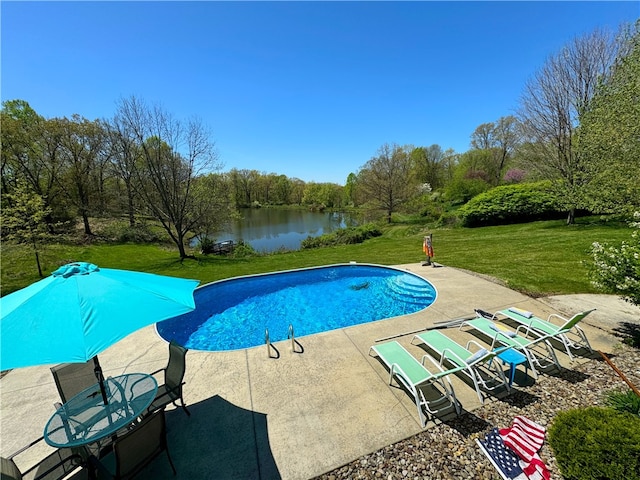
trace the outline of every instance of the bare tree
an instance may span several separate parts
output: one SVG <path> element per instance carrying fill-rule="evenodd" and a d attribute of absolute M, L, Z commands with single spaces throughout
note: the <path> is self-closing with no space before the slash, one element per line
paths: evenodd
<path fill-rule="evenodd" d="M 588 172 L 576 146 L 577 131 L 581 117 L 586 111 L 600 78 L 606 74 L 616 57 L 616 45 L 614 35 L 597 30 L 591 33 L 575 39 L 554 56 L 550 57 L 539 71 L 526 83 L 519 110 L 519 115 L 528 144 L 526 161 L 528 166 L 546 178 L 552 179 L 559 188 L 564 205 L 568 212 L 567 224 L 573 223 L 576 209 L 585 204 L 583 196 L 585 186 L 590 180 Z"/>
<path fill-rule="evenodd" d="M 365 198 L 379 208 L 386 212 L 387 223 L 391 223 L 391 214 L 417 194 L 416 184 L 411 175 L 411 163 L 410 153 L 412 148 L 404 148 L 397 145 L 384 144 L 378 151 L 376 156 L 370 159 L 358 173 L 358 183 L 364 193 Z"/>
<path fill-rule="evenodd" d="M 124 119 L 117 115 L 106 125 L 110 151 L 111 167 L 114 173 L 114 176 L 120 180 L 124 186 L 126 197 L 126 210 L 129 221 L 129 225 L 132 227 L 136 224 L 135 211 L 136 199 L 137 195 L 136 162 L 141 158 L 141 148 L 136 140 L 135 134 L 131 130 Z"/>
<path fill-rule="evenodd" d="M 135 170 L 145 206 L 162 225 L 178 248 L 181 259 L 188 258 L 185 247 L 188 233 L 199 230 L 202 223 L 209 221 L 208 215 L 209 209 L 202 207 L 199 202 L 206 202 L 206 197 L 195 190 L 196 179 L 203 174 L 219 168 L 217 153 L 207 131 L 199 120 L 195 119 L 184 123 L 174 118 L 158 106 L 150 107 L 134 97 L 119 102 L 117 115 L 136 140 L 141 150 L 142 161 L 135 165 Z"/>

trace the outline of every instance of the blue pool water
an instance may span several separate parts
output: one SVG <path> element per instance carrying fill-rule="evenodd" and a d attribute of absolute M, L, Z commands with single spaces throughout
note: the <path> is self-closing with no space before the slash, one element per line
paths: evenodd
<path fill-rule="evenodd" d="M 273 342 L 287 339 L 290 323 L 297 337 L 416 312 L 429 306 L 435 301 L 437 293 L 433 285 L 423 278 L 408 272 L 388 267 L 359 264 L 342 264 L 229 279 L 201 286 L 194 293 L 196 309 L 186 314 L 158 323 L 156 327 L 161 337 L 168 341 L 173 339 L 190 349 L 213 351 L 242 349 L 265 344 L 265 328 Z"/>

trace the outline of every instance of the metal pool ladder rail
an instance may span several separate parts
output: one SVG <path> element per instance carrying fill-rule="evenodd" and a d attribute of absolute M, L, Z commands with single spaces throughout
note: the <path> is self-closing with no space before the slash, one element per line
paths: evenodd
<path fill-rule="evenodd" d="M 276 359 L 280 357 L 280 354 L 276 347 L 271 344 L 269 334 L 268 328 L 266 328 L 265 331 L 265 342 L 267 346 L 268 354 L 268 358 L 276 358 Z M 272 350 L 275 351 L 275 356 L 272 356 Z"/>
<path fill-rule="evenodd" d="M 288 333 L 288 337 L 291 341 L 291 348 L 292 352 L 297 353 L 302 353 L 304 352 L 304 348 L 295 340 L 294 333 L 293 325 L 291 324 L 290 323 Z M 299 350 L 296 349 L 296 346 L 300 346 Z"/>

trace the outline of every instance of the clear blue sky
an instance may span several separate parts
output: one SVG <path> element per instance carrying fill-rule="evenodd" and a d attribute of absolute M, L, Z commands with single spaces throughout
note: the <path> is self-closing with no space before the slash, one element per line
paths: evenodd
<path fill-rule="evenodd" d="M 211 130 L 225 172 L 233 168 L 272 172 L 308 181 L 344 183 L 348 174 L 359 170 L 385 142 L 426 146 L 433 144 L 463 152 L 469 149 L 469 137 L 477 126 L 514 113 L 526 80 L 553 54 L 572 39 L 600 27 L 616 30 L 620 24 L 640 18 L 640 1 L 626 2 L 137 2 L 1 2 L 1 99 L 25 99 L 38 113 L 48 118 L 79 114 L 90 119 L 113 117 L 118 99 L 134 95 L 151 104 L 158 103 L 180 120 L 197 115 Z"/>

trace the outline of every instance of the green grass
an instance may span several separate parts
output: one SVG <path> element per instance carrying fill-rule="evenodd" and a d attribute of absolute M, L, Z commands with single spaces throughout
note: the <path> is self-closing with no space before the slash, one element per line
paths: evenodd
<path fill-rule="evenodd" d="M 624 225 L 579 219 L 578 224 L 567 227 L 563 221 L 548 221 L 523 224 L 467 229 L 430 230 L 420 225 L 395 225 L 386 230 L 384 235 L 359 244 L 322 248 L 236 259 L 223 257 L 198 255 L 197 260 L 188 259 L 180 262 L 176 251 L 168 247 L 132 244 L 75 246 L 69 245 L 49 245 L 41 254 L 41 262 L 46 276 L 60 265 L 73 261 L 87 261 L 103 267 L 128 269 L 201 280 L 202 284 L 228 277 L 353 261 L 389 265 L 420 262 L 425 259 L 422 249 L 423 235 L 433 233 L 434 260 L 439 264 L 466 269 L 497 278 L 510 288 L 535 296 L 556 294 L 593 293 L 583 261 L 589 261 L 588 251 L 593 241 L 616 243 L 629 238 L 631 230 Z M 33 254 L 27 247 L 11 245 L 4 241 L 1 252 L 1 291 L 3 295 L 24 287 L 39 279 Z"/>

